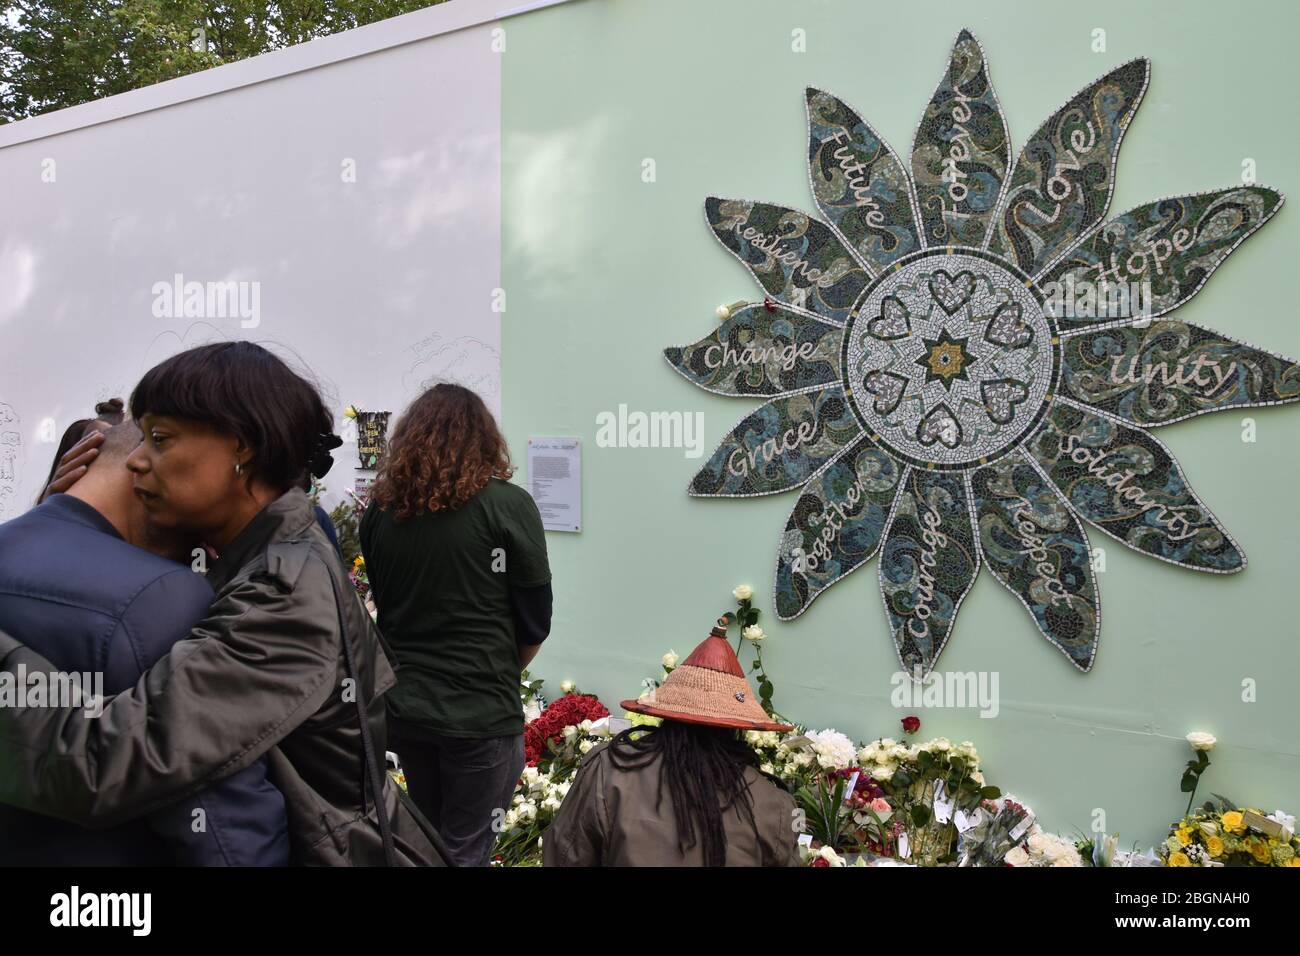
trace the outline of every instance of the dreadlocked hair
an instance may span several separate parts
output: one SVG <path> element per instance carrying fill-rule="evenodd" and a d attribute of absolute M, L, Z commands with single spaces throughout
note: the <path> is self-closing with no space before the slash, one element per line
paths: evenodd
<path fill-rule="evenodd" d="M 722 816 L 735 808 L 758 836 L 753 810 L 753 797 L 744 773 L 746 767 L 760 768 L 756 753 L 739 739 L 736 731 L 666 720 L 658 727 L 636 726 L 615 736 L 608 747 L 612 765 L 619 770 L 642 769 L 658 759 L 663 761 L 656 801 L 656 811 L 662 806 L 665 786 L 672 802 L 679 847 L 683 853 L 699 844 L 707 867 L 725 866 L 727 846 Z"/>

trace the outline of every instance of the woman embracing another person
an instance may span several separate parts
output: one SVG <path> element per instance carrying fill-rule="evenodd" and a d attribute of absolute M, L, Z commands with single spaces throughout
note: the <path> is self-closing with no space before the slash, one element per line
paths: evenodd
<path fill-rule="evenodd" d="M 327 865 L 437 865 L 446 862 L 439 838 L 383 769 L 388 737 L 384 697 L 396 680 L 388 657 L 301 485 L 306 475 L 324 476 L 339 441 L 317 389 L 265 348 L 244 341 L 197 347 L 168 359 L 147 372 L 131 396 L 130 411 L 144 438 L 125 461 L 152 524 L 190 537 L 216 596 L 206 616 L 129 690 L 108 700 L 99 719 L 86 719 L 81 706 L 0 708 L 0 802 L 89 826 L 108 826 L 149 813 L 267 756 L 270 780 L 285 796 L 293 863 Z M 0 671 L 54 672 L 48 661 L 0 632 Z"/>

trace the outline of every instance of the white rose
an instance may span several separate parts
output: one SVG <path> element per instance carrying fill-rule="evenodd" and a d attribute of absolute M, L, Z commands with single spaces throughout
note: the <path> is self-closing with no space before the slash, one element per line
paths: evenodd
<path fill-rule="evenodd" d="M 773 766 L 770 762 L 765 762 L 760 767 L 760 771 L 765 774 L 775 775 L 775 770 Z"/>
<path fill-rule="evenodd" d="M 942 752 L 948 752 L 951 748 L 951 742 L 945 737 L 939 737 L 929 743 L 932 750 Z"/>
<path fill-rule="evenodd" d="M 539 775 L 538 769 L 534 766 L 526 766 L 521 774 L 524 781 L 530 784 L 536 781 Z"/>
<path fill-rule="evenodd" d="M 882 782 L 887 782 L 891 779 L 895 772 L 895 767 L 891 765 L 881 765 L 870 770 L 870 775 L 876 780 Z"/>
<path fill-rule="evenodd" d="M 563 694 L 568 694 L 573 693 L 576 688 L 576 684 L 571 680 L 563 680 L 560 686 Z"/>
<path fill-rule="evenodd" d="M 563 735 L 566 740 L 571 740 L 578 735 L 578 728 L 573 725 L 568 725 L 563 728 Z"/>
<path fill-rule="evenodd" d="M 1208 752 L 1214 749 L 1217 740 L 1213 735 L 1202 732 L 1193 732 L 1186 735 L 1186 739 L 1194 751 L 1201 751 Z"/>
<path fill-rule="evenodd" d="M 1026 866 L 1030 864 L 1030 859 L 1028 854 L 1022 846 L 1017 846 L 1008 851 L 1003 861 L 1014 866 Z"/>
<path fill-rule="evenodd" d="M 753 590 L 749 585 L 743 584 L 733 589 L 733 596 L 738 601 L 747 601 L 752 599 L 753 595 Z"/>
<path fill-rule="evenodd" d="M 879 751 L 877 746 L 874 742 L 863 747 L 857 754 L 858 762 L 863 765 L 867 765 L 875 762 L 878 758 Z"/>
<path fill-rule="evenodd" d="M 579 730 L 585 734 L 590 732 L 592 725 L 591 719 L 583 719 L 578 726 Z"/>
<path fill-rule="evenodd" d="M 679 656 L 671 649 L 661 659 L 662 665 L 665 670 L 671 670 L 677 667 L 679 660 Z"/>
<path fill-rule="evenodd" d="M 845 769 L 856 762 L 857 750 L 852 741 L 845 735 L 832 729 L 827 729 L 822 731 L 810 732 L 806 735 L 821 767 L 829 769 Z"/>
<path fill-rule="evenodd" d="M 981 771 L 975 770 L 970 775 L 971 780 L 982 788 L 985 784 L 985 778 Z"/>
<path fill-rule="evenodd" d="M 517 811 L 519 820 L 526 823 L 534 821 L 537 815 L 537 806 L 530 801 L 526 801 L 519 806 Z"/>
<path fill-rule="evenodd" d="M 579 743 L 578 748 L 580 752 L 585 755 L 595 746 L 592 741 L 584 739 Z"/>
<path fill-rule="evenodd" d="M 506 812 L 502 819 L 502 827 L 504 831 L 514 830 L 518 822 L 517 812 L 512 809 Z"/>
<path fill-rule="evenodd" d="M 754 625 L 744 628 L 743 637 L 753 642 L 758 642 L 764 639 L 764 633 L 761 627 Z"/>
<path fill-rule="evenodd" d="M 886 749 L 894 747 L 896 744 L 896 740 L 886 737 L 880 739 L 878 742 L 879 747 Z"/>

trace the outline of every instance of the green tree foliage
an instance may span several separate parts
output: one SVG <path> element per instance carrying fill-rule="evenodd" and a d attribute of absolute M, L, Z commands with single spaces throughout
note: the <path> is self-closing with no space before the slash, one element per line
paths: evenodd
<path fill-rule="evenodd" d="M 0 122 L 7 122 L 105 97 L 420 9 L 441 0 L 131 0 L 13 0 L 0 5 Z"/>

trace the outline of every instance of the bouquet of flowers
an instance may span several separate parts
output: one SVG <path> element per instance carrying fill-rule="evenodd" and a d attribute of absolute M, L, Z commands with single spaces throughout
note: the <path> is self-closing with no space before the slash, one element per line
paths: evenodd
<path fill-rule="evenodd" d="M 1158 852 L 1165 866 L 1174 867 L 1258 866 L 1300 867 L 1300 841 L 1296 837 L 1295 817 L 1279 810 L 1268 814 L 1257 808 L 1240 809 L 1224 798 L 1215 794 L 1215 799 L 1193 810 L 1172 826 L 1168 837 Z"/>
<path fill-rule="evenodd" d="M 1082 838 L 1075 844 L 1085 864 L 1097 867 L 1115 867 L 1119 868 L 1161 866 L 1162 862 L 1152 848 L 1140 853 L 1135 846 L 1132 850 L 1118 850 L 1118 835 L 1103 834 L 1095 838 Z"/>
<path fill-rule="evenodd" d="M 1081 856 L 1073 841 L 1043 830 L 1035 822 L 1030 829 L 1028 837 L 1024 842 L 1010 849 L 1005 855 L 1003 861 L 1006 865 L 1018 867 L 1081 867 L 1085 865 Z"/>
<path fill-rule="evenodd" d="M 542 771 L 534 766 L 526 766 L 512 797 L 511 806 L 502 813 L 496 810 L 499 829 L 492 864 L 500 866 L 522 866 L 539 865 L 543 833 L 552 821 L 571 785 L 573 773 L 566 767 L 557 768 L 557 773 Z"/>
<path fill-rule="evenodd" d="M 1032 865 L 1028 856 L 1022 859 L 1018 854 L 1008 859 L 1034 825 L 1034 812 L 1010 795 L 982 801 L 968 813 L 964 812 L 957 825 L 959 834 L 956 854 L 958 866 Z M 1046 853 L 1046 843 L 1040 841 L 1040 845 Z"/>
<path fill-rule="evenodd" d="M 566 732 L 572 727 L 575 731 L 586 722 L 589 728 L 592 722 L 609 717 L 609 712 L 596 697 L 573 692 L 564 695 L 545 708 L 539 717 L 525 725 L 524 735 L 526 762 L 528 766 L 537 766 L 540 762 L 553 760 L 566 740 Z M 592 748 L 588 746 L 580 752 L 584 754 Z"/>
<path fill-rule="evenodd" d="M 899 857 L 922 866 L 957 862 L 956 842 L 960 826 L 984 802 L 1001 796 L 998 788 L 986 785 L 975 745 L 967 740 L 957 745 L 942 736 L 923 743 L 906 746 L 890 738 L 881 738 L 866 745 L 857 755 L 859 764 L 883 790 L 897 825 L 893 849 Z"/>

